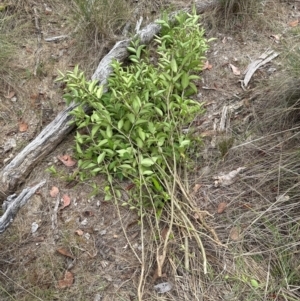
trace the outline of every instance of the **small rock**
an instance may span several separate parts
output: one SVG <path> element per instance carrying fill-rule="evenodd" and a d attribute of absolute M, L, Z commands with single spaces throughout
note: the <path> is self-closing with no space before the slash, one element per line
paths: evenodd
<path fill-rule="evenodd" d="M 154 286 L 154 289 L 159 293 L 165 293 L 171 290 L 172 289 L 172 285 L 168 282 L 165 282 L 158 284 Z"/>
<path fill-rule="evenodd" d="M 39 226 L 36 222 L 33 222 L 31 226 L 31 232 L 32 234 L 36 232 L 38 230 Z"/>
<path fill-rule="evenodd" d="M 5 143 L 3 147 L 4 151 L 3 149 L 4 153 L 5 153 L 12 149 L 16 147 L 16 140 L 13 138 L 9 138 L 11 139 L 8 139 Z"/>
<path fill-rule="evenodd" d="M 96 294 L 93 301 L 101 301 L 102 297 L 100 294 Z"/>
<path fill-rule="evenodd" d="M 101 232 L 100 230 L 100 235 L 102 235 L 102 236 L 106 234 L 107 232 L 107 230 L 102 230 Z"/>
<path fill-rule="evenodd" d="M 83 220 L 82 219 L 81 225 L 86 226 L 88 222 L 86 218 Z"/>

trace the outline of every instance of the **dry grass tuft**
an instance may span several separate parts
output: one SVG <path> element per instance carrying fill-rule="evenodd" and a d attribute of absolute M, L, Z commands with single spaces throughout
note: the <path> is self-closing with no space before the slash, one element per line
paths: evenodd
<path fill-rule="evenodd" d="M 300 124 L 299 105 L 300 98 L 299 81 L 292 78 L 285 79 L 281 77 L 274 80 L 268 88 L 269 92 L 263 93 L 253 106 L 253 122 L 242 135 L 248 136 L 247 140 L 239 139 L 229 151 L 225 161 L 218 165 L 218 169 L 229 171 L 241 166 L 246 167 L 238 183 L 225 187 L 219 187 L 214 190 L 208 189 L 203 192 L 212 203 L 215 208 L 221 200 L 227 203 L 226 214 L 218 215 L 212 223 L 223 243 L 227 245 L 228 249 L 215 249 L 215 257 L 220 259 L 214 269 L 227 283 L 229 290 L 224 295 L 229 295 L 232 300 L 266 300 L 272 297 L 278 300 L 298 300 L 300 296 L 300 275 L 299 271 L 300 261 L 299 251 L 300 231 L 300 223 L 299 219 L 300 209 L 300 184 L 299 180 L 300 174 L 299 133 Z M 240 230 L 238 240 L 232 240 L 230 234 L 232 227 L 236 227 Z M 211 178 L 201 178 L 202 183 L 206 181 L 211 182 Z"/>
<path fill-rule="evenodd" d="M 209 15 L 205 15 L 209 25 L 210 23 L 212 27 L 220 28 L 230 30 L 239 30 L 247 28 L 251 21 L 256 20 L 257 22 L 258 13 L 263 7 L 261 1 L 257 0 L 220 0 L 219 6 L 215 9 L 213 13 L 209 13 Z"/>
<path fill-rule="evenodd" d="M 90 72 L 95 69 L 100 60 L 120 37 L 125 26 L 131 18 L 132 8 L 126 0 L 114 0 L 110 1 L 106 0 L 101 1 L 97 0 L 93 1 L 77 0 L 73 0 L 70 6 L 70 10 L 71 14 L 68 21 L 72 30 L 72 35 L 76 41 L 74 49 L 71 55 L 76 62 L 81 62 L 82 67 L 85 71 Z"/>

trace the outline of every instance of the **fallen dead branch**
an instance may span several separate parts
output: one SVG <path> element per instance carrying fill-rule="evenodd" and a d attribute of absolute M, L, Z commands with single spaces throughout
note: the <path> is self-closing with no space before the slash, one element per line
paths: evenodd
<path fill-rule="evenodd" d="M 255 61 L 250 63 L 244 73 L 245 75 L 244 79 L 242 82 L 243 87 L 246 88 L 249 82 L 256 70 L 265 64 L 269 62 L 273 59 L 280 55 L 272 50 L 269 50 L 264 53 L 256 60 Z"/>
<path fill-rule="evenodd" d="M 32 187 L 25 188 L 18 196 L 15 194 L 9 196 L 3 204 L 4 213 L 0 218 L 0 233 L 3 233 L 8 227 L 12 222 L 17 213 L 22 206 L 24 206 L 34 193 L 46 183 L 46 181 L 45 180 Z"/>

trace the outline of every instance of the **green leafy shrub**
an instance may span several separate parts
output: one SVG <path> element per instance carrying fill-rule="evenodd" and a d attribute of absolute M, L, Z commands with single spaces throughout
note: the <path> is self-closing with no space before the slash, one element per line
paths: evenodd
<path fill-rule="evenodd" d="M 186 159 L 186 151 L 192 141 L 188 134 L 183 134 L 182 127 L 189 124 L 202 111 L 201 104 L 189 98 L 196 93 L 197 89 L 193 81 L 199 79 L 198 73 L 202 70 L 204 55 L 208 47 L 203 30 L 199 28 L 198 15 L 181 14 L 176 17 L 176 23 L 172 26 L 165 20 L 158 21 L 162 27 L 162 36 L 156 37 L 157 53 L 154 64 L 145 45 L 140 45 L 138 41 L 134 41 L 129 48 L 131 65 L 123 66 L 118 60 L 112 63 L 113 73 L 108 80 L 108 92 L 103 93 L 103 87 L 97 85 L 96 81 L 87 81 L 83 73 L 76 68 L 61 78 L 66 82 L 67 92 L 63 97 L 69 102 L 74 101 L 80 104 L 73 112 L 78 129 L 75 139 L 81 180 L 99 174 L 107 175 L 109 183 L 115 177 L 122 179 L 130 179 L 135 184 L 136 192 L 147 189 L 143 199 L 147 203 L 147 194 L 156 209 L 162 208 L 165 201 L 170 198 L 166 184 L 173 169 Z M 108 199 L 112 196 L 112 192 L 109 188 L 104 190 Z M 86 105 L 92 109 L 92 115 L 85 114 Z M 84 134 L 80 129 L 84 128 Z"/>

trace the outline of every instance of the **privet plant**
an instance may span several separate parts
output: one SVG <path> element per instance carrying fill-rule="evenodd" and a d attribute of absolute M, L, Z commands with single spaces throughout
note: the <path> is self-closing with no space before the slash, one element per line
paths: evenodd
<path fill-rule="evenodd" d="M 201 104 L 189 98 L 198 91 L 193 81 L 200 79 L 197 74 L 202 68 L 208 41 L 204 37 L 204 31 L 199 27 L 197 14 L 179 14 L 173 26 L 166 20 L 158 21 L 162 28 L 161 35 L 156 37 L 155 42 L 157 49 L 155 58 L 150 58 L 150 54 L 145 45 L 140 45 L 138 40 L 132 42 L 128 49 L 130 62 L 129 66 L 123 66 L 118 60 L 112 63 L 113 73 L 108 80 L 108 92 L 103 93 L 103 87 L 97 85 L 97 81 L 87 81 L 83 73 L 76 66 L 73 72 L 69 72 L 60 78 L 66 83 L 67 93 L 63 96 L 69 104 L 73 100 L 80 105 L 72 112 L 78 129 L 75 137 L 80 179 L 84 180 L 98 174 L 105 174 L 109 184 L 105 189 L 107 200 L 113 197 L 120 197 L 121 193 L 112 183 L 114 178 L 130 180 L 133 187 L 130 192 L 135 200 L 139 199 L 141 202 L 128 202 L 132 209 L 142 205 L 152 205 L 159 215 L 166 201 L 170 200 L 171 193 L 167 183 L 172 182 L 172 171 L 188 159 L 186 152 L 191 142 L 191 137 L 183 132 L 183 126 L 189 125 L 198 113 L 202 112 Z M 88 105 L 92 110 L 92 114 L 88 115 L 84 109 Z"/>

